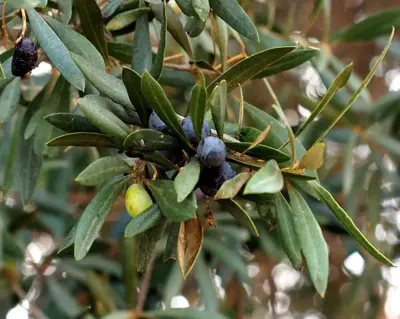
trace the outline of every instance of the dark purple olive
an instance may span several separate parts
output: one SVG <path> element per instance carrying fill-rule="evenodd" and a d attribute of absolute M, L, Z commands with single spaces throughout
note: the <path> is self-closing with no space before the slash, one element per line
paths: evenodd
<path fill-rule="evenodd" d="M 16 45 L 12 60 L 12 65 L 11 69 L 14 76 L 19 76 L 21 77 L 30 72 L 35 66 L 38 58 L 37 49 L 33 41 L 29 38 L 24 38 Z"/>
<path fill-rule="evenodd" d="M 191 143 L 196 144 L 197 142 L 196 134 L 194 130 L 194 127 L 193 122 L 191 117 L 186 117 L 181 123 L 182 128 L 184 132 L 188 138 Z M 211 130 L 209 126 L 206 122 L 203 122 L 203 125 L 201 133 L 201 138 L 203 138 L 207 137 L 211 135 Z"/>
<path fill-rule="evenodd" d="M 217 167 L 221 166 L 224 162 L 226 158 L 226 147 L 223 141 L 216 137 L 209 136 L 202 139 L 199 144 L 197 150 L 197 154 L 199 159 L 202 164 L 208 167 Z"/>
<path fill-rule="evenodd" d="M 221 166 L 216 168 L 212 167 L 211 168 L 203 166 L 201 170 L 199 181 L 199 188 L 205 195 L 210 196 L 214 196 L 220 188 L 224 182 L 235 177 L 236 174 L 232 167 L 225 161 Z"/>

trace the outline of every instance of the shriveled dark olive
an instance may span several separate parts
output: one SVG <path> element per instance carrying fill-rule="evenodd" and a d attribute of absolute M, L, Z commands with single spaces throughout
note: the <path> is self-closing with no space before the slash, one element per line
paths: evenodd
<path fill-rule="evenodd" d="M 13 76 L 23 76 L 31 71 L 35 66 L 38 58 L 37 49 L 33 41 L 29 38 L 24 38 L 16 45 L 12 60 L 12 68 L 11 68 Z"/>

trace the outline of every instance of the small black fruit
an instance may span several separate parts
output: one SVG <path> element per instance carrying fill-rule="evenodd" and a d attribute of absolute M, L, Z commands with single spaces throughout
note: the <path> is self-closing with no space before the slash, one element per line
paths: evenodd
<path fill-rule="evenodd" d="M 195 143 L 197 142 L 196 135 L 194 129 L 193 122 L 191 117 L 187 117 L 182 121 L 181 125 L 183 129 L 183 130 L 191 143 Z M 206 122 L 203 122 L 203 126 L 201 134 L 201 138 L 203 138 L 207 137 L 211 135 L 211 130 L 209 126 Z"/>
<path fill-rule="evenodd" d="M 224 182 L 235 177 L 236 173 L 228 163 L 224 162 L 221 166 L 216 168 L 202 167 L 199 180 L 199 185 L 200 189 L 205 195 L 210 196 L 214 196 L 220 188 Z"/>
<path fill-rule="evenodd" d="M 37 50 L 36 46 L 30 38 L 23 38 L 16 46 L 13 56 L 12 63 L 12 73 L 14 76 L 18 76 L 22 77 L 29 72 L 35 67 L 38 57 Z"/>
<path fill-rule="evenodd" d="M 170 129 L 167 126 L 160 118 L 155 112 L 152 112 L 149 118 L 149 128 L 163 133 L 170 133 Z"/>
<path fill-rule="evenodd" d="M 222 140 L 216 137 L 209 136 L 202 139 L 199 144 L 197 150 L 197 154 L 201 163 L 208 167 L 217 167 L 221 166 L 224 162 L 226 158 L 226 147 Z"/>

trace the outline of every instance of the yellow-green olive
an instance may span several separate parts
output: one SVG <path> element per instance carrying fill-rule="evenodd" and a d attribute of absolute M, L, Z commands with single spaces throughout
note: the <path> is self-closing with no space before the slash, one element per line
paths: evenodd
<path fill-rule="evenodd" d="M 142 185 L 138 184 L 132 184 L 127 190 L 125 196 L 125 205 L 128 212 L 132 217 L 136 217 L 148 208 L 153 204 L 153 202 L 150 196 L 146 190 Z"/>

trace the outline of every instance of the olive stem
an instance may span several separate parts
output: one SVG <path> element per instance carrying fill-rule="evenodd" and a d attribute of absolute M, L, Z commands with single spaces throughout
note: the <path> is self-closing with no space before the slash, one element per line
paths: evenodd
<path fill-rule="evenodd" d="M 21 9 L 22 19 L 22 30 L 20 36 L 18 38 L 15 42 L 15 44 L 17 44 L 22 41 L 22 40 L 25 36 L 26 31 L 27 29 L 27 25 L 26 21 L 27 21 L 26 15 L 26 11 L 23 9 Z"/>
<path fill-rule="evenodd" d="M 10 42 L 9 36 L 7 31 L 6 18 L 6 2 L 4 2 L 2 9 L 2 28 L 5 36 L 6 42 L 5 44 L 6 48 L 9 46 Z"/>

